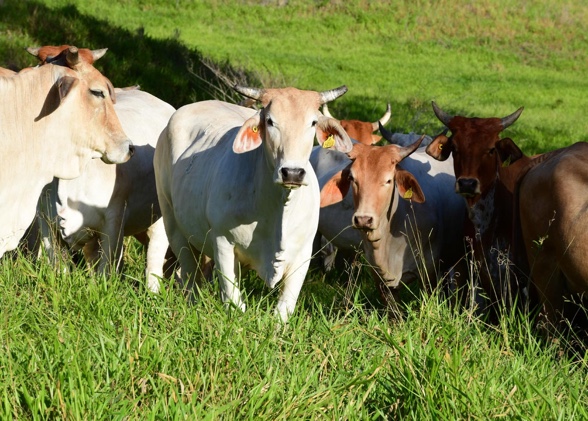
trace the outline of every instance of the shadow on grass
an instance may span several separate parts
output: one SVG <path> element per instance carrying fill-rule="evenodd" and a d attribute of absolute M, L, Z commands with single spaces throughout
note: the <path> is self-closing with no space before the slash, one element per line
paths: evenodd
<path fill-rule="evenodd" d="M 115 86 L 121 87 L 139 84 L 142 89 L 155 95 L 177 108 L 188 103 L 223 96 L 239 101 L 241 97 L 224 89 L 219 93 L 219 87 L 224 88 L 214 72 L 209 67 L 220 70 L 232 80 L 257 86 L 258 82 L 253 75 L 230 67 L 229 63 L 211 63 L 196 50 L 188 48 L 176 39 L 172 38 L 161 40 L 148 37 L 141 28 L 133 32 L 111 25 L 107 21 L 83 14 L 73 5 L 54 9 L 33 1 L 0 0 L 0 44 L 0 65 L 16 70 L 36 64 L 36 59 L 25 52 L 25 47 L 32 46 L 69 44 L 94 49 L 109 47 L 108 53 L 96 63 L 96 67 L 109 77 Z M 33 45 L 21 45 L 30 41 Z"/>

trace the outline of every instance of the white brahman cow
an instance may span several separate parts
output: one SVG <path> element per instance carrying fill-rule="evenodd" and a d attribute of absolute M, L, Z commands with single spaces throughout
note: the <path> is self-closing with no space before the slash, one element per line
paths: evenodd
<path fill-rule="evenodd" d="M 147 246 L 147 260 L 146 275 L 148 288 L 155 293 L 159 290 L 158 277 L 163 277 L 163 266 L 168 245 L 167 238 L 160 215 L 153 168 L 153 154 L 160 134 L 175 111 L 174 107 L 154 96 L 134 88 L 115 89 L 117 101 L 114 108 L 124 130 L 134 141 L 135 155 L 129 162 L 114 166 L 105 164 L 98 160 L 91 161 L 78 178 L 71 180 L 55 179 L 44 191 L 39 203 L 38 222 L 44 247 L 51 257 L 55 245 L 60 243 L 53 235 L 57 231 L 46 223 L 52 221 L 58 226 L 65 241 L 74 249 L 82 249 L 87 262 L 101 273 L 108 273 L 110 269 L 120 265 L 123 251 L 123 237 L 133 235 Z M 27 51 L 39 59 L 41 65 L 48 63 L 67 65 L 64 57 L 69 45 L 28 48 Z M 80 58 L 90 64 L 104 55 L 107 49 L 97 50 L 79 49 Z"/>
<path fill-rule="evenodd" d="M 110 81 L 91 65 L 79 59 L 76 47 L 69 47 L 66 59 L 68 67 L 51 65 L 43 66 L 12 76 L 0 78 L 0 154 L 3 162 L 0 166 L 0 211 L 3 221 L 0 231 L 0 256 L 16 247 L 35 216 L 36 206 L 43 187 L 55 177 L 69 179 L 77 177 L 92 158 L 99 158 L 108 163 L 122 163 L 127 161 L 133 153 L 132 143 L 124 132 L 113 108 L 114 90 Z"/>
<path fill-rule="evenodd" d="M 319 191 L 317 179 L 308 161 L 316 134 L 318 142 L 345 152 L 351 149 L 350 139 L 336 120 L 323 116 L 318 110 L 321 105 L 344 94 L 348 88 L 342 87 L 324 92 L 304 91 L 293 88 L 260 90 L 251 88 L 235 87 L 243 95 L 261 101 L 263 108 L 258 111 L 219 101 L 204 101 L 182 107 L 173 115 L 158 142 L 154 161 L 159 201 L 170 244 L 181 265 L 181 277 L 184 282 L 198 275 L 201 253 L 213 258 L 219 279 L 222 300 L 244 310 L 245 306 L 238 284 L 239 263 L 254 269 L 271 289 L 283 278 L 283 288 L 275 311 L 284 322 L 293 311 L 310 262 L 313 238 L 317 227 L 319 211 Z"/>

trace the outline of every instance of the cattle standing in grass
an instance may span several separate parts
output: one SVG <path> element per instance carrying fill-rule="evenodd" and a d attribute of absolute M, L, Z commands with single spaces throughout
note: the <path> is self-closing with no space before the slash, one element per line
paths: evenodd
<path fill-rule="evenodd" d="M 543 155 L 522 179 L 519 189 L 519 198 L 521 226 L 533 283 L 538 298 L 547 320 L 556 326 L 564 312 L 564 303 L 566 296 L 588 292 L 588 196 L 588 144 L 583 142 Z"/>
<path fill-rule="evenodd" d="M 0 257 L 5 251 L 14 249 L 33 219 L 38 199 L 43 187 L 55 177 L 69 179 L 77 177 L 91 158 L 100 158 L 108 163 L 122 163 L 129 159 L 133 151 L 132 145 L 122 128 L 113 108 L 114 89 L 108 80 L 92 66 L 80 60 L 75 47 L 70 47 L 66 57 L 69 67 L 48 65 L 13 76 L 0 78 L 0 93 L 2 100 L 0 107 L 0 153 L 5 163 L 0 168 L 0 213 L 4 220 L 0 232 Z"/>
<path fill-rule="evenodd" d="M 511 247 L 520 237 L 516 218 L 515 191 L 518 182 L 532 159 L 523 155 L 521 151 L 510 138 L 500 138 L 500 133 L 516 121 L 522 112 L 523 108 L 504 118 L 472 118 L 448 115 L 433 102 L 433 108 L 436 116 L 451 132 L 451 136 L 438 135 L 427 148 L 427 153 L 439 160 L 446 160 L 452 155 L 456 177 L 455 192 L 463 196 L 467 205 L 469 219 L 466 222 L 466 234 L 471 239 L 474 258 L 483 288 L 492 302 L 501 301 L 510 306 L 523 281 L 526 272 L 524 255 Z"/>
<path fill-rule="evenodd" d="M 52 255 L 54 244 L 53 231 L 46 223 L 52 220 L 59 223 L 60 233 L 72 249 L 82 249 L 87 262 L 101 273 L 108 273 L 110 269 L 120 266 L 123 248 L 123 237 L 133 235 L 147 246 L 147 287 L 156 293 L 160 287 L 158 277 L 163 277 L 163 266 L 168 244 L 159 209 L 153 167 L 153 155 L 158 138 L 175 110 L 172 106 L 148 93 L 135 89 L 117 89 L 114 109 L 125 132 L 134 140 L 135 152 L 133 159 L 126 163 L 114 166 L 106 165 L 98 160 L 91 161 L 78 178 L 71 180 L 55 180 L 41 197 L 38 222 L 40 226 L 44 248 Z M 40 60 L 40 64 L 51 63 L 65 65 L 64 54 L 68 46 L 64 45 L 59 47 L 47 46 L 26 49 Z M 107 48 L 97 50 L 79 49 L 81 57 L 90 64 L 103 56 Z"/>
<path fill-rule="evenodd" d="M 383 126 L 388 122 L 391 116 L 391 108 L 388 102 L 386 113 L 376 122 L 365 122 L 358 120 L 341 120 L 339 121 L 341 125 L 346 131 L 350 138 L 367 145 L 371 145 L 377 143 L 381 138 L 381 136 L 372 133 L 379 129 L 379 123 Z M 322 110 L 323 114 L 328 117 L 334 118 L 329 112 L 327 104 L 324 104 Z"/>
<path fill-rule="evenodd" d="M 204 101 L 182 107 L 174 114 L 159 140 L 154 159 L 158 194 L 163 217 L 170 244 L 180 263 L 182 281 L 191 281 L 196 276 L 201 252 L 213 259 L 219 278 L 222 300 L 244 310 L 245 306 L 239 287 L 239 263 L 254 269 L 271 289 L 283 279 L 282 292 L 275 311 L 284 322 L 293 311 L 310 262 L 313 238 L 317 228 L 320 200 L 317 179 L 308 161 L 316 134 L 319 143 L 327 142 L 340 150 L 347 151 L 351 149 L 350 139 L 336 120 L 323 116 L 318 110 L 321 105 L 338 97 L 347 91 L 346 87 L 323 92 L 303 91 L 293 88 L 260 90 L 236 86 L 237 91 L 261 102 L 263 108 L 258 111 L 219 101 Z"/>
<path fill-rule="evenodd" d="M 420 280 L 427 289 L 436 285 L 436 281 L 463 256 L 462 222 L 465 212 L 463 201 L 452 192 L 455 179 L 451 162 L 441 163 L 433 160 L 422 150 L 415 151 L 421 142 L 422 137 L 408 147 L 400 147 L 394 144 L 385 146 L 369 146 L 357 143 L 347 155 L 333 151 L 314 150 L 318 156 L 313 157 L 321 187 L 321 208 L 319 231 L 338 246 L 344 246 L 342 241 L 352 233 L 357 237 L 357 231 L 344 235 L 346 227 L 351 225 L 360 231 L 365 254 L 381 287 L 387 297 L 389 289 L 395 299 L 400 285 Z M 321 165 L 321 161 L 334 162 L 327 155 L 338 155 L 337 164 L 331 168 Z M 380 127 L 381 132 L 388 141 L 392 140 L 392 134 Z"/>

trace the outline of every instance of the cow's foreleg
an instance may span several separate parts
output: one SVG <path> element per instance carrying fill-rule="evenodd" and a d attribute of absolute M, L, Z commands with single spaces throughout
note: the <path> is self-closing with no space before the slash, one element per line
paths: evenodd
<path fill-rule="evenodd" d="M 163 276 L 163 268 L 165 261 L 166 254 L 169 244 L 162 218 L 160 218 L 146 230 L 149 238 L 149 242 L 147 248 L 146 276 L 148 289 L 152 292 L 158 293 L 160 288 L 160 280 Z"/>
<path fill-rule="evenodd" d="M 99 241 L 101 248 L 101 254 L 99 263 L 97 269 L 99 273 L 103 273 L 108 275 L 112 271 L 117 271 L 121 268 L 122 262 L 122 256 L 124 236 L 122 222 L 122 211 L 119 215 L 105 218 L 108 222 L 105 226 L 103 231 L 99 235 Z"/>
<path fill-rule="evenodd" d="M 245 310 L 245 305 L 239 287 L 239 263 L 235 255 L 234 247 L 224 236 L 219 236 L 214 238 L 215 267 L 218 277 L 222 302 L 226 304 L 232 304 L 243 311 Z"/>
<path fill-rule="evenodd" d="M 293 313 L 303 284 L 309 267 L 311 258 L 310 253 L 306 253 L 309 257 L 301 263 L 292 266 L 293 271 L 287 273 L 283 280 L 282 292 L 278 301 L 275 313 L 284 323 L 288 320 L 289 316 Z"/>

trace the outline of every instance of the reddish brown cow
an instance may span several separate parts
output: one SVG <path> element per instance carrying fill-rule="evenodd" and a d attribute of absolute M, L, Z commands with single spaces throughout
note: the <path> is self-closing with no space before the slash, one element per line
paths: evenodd
<path fill-rule="evenodd" d="M 562 314 L 573 320 L 573 314 L 563 314 L 565 297 L 571 293 L 579 294 L 588 292 L 588 267 L 586 260 L 588 253 L 588 196 L 586 192 L 588 184 L 588 143 L 582 142 L 545 155 L 525 176 L 520 185 L 520 208 L 521 226 L 534 287 L 546 318 L 552 325 L 560 321 Z"/>
<path fill-rule="evenodd" d="M 379 130 L 379 124 L 385 125 L 389 120 L 391 116 L 391 108 L 388 102 L 386 113 L 376 122 L 365 122 L 357 120 L 340 120 L 340 124 L 351 138 L 366 145 L 371 145 L 377 143 L 381 138 L 381 136 L 372 133 Z M 325 116 L 333 118 L 330 113 L 326 104 L 324 104 L 322 111 Z"/>
<path fill-rule="evenodd" d="M 518 222 L 512 218 L 515 211 L 514 194 L 518 181 L 527 169 L 531 158 L 524 155 L 510 138 L 500 138 L 500 133 L 516 121 L 523 111 L 522 107 L 512 114 L 503 118 L 471 118 L 449 115 L 442 110 L 433 102 L 433 109 L 437 117 L 451 132 L 451 136 L 438 135 L 427 148 L 427 153 L 436 159 L 445 160 L 452 154 L 456 179 L 455 191 L 464 197 L 467 205 L 469 219 L 465 223 L 465 232 L 470 239 L 477 271 L 479 272 L 482 285 L 492 304 L 500 300 L 509 305 L 513 303 L 514 294 L 519 289 L 520 275 L 526 272 L 524 253 L 512 248 L 513 239 L 520 238 Z"/>
<path fill-rule="evenodd" d="M 53 46 L 31 47 L 27 48 L 28 52 L 38 58 L 40 62 L 39 65 L 48 64 L 46 63 L 63 64 L 61 63 L 55 63 L 61 60 L 65 60 L 65 56 L 70 45 L 62 45 L 60 46 Z M 94 50 L 83 48 L 79 48 L 78 53 L 81 60 L 89 64 L 92 64 L 106 53 L 108 49 L 106 48 Z"/>

